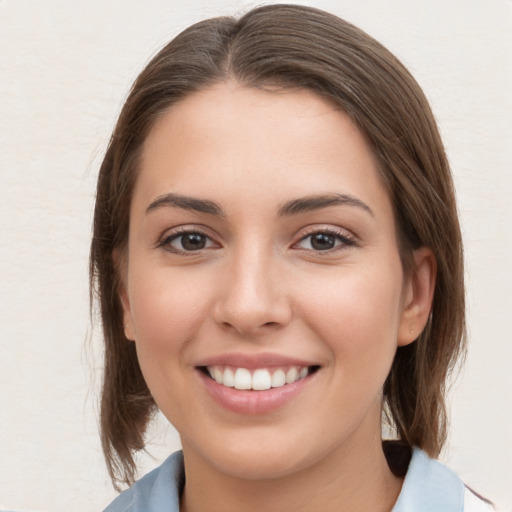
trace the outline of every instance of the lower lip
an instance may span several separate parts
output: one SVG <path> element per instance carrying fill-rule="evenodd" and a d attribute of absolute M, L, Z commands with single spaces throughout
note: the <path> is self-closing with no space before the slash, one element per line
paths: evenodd
<path fill-rule="evenodd" d="M 258 415 L 272 412 L 282 407 L 294 399 L 304 388 L 307 383 L 310 382 L 312 375 L 281 387 L 261 391 L 249 390 L 239 390 L 219 384 L 214 380 L 207 376 L 202 371 L 198 370 L 197 371 L 208 392 L 214 399 L 218 403 L 226 409 L 239 414 L 250 415 Z"/>

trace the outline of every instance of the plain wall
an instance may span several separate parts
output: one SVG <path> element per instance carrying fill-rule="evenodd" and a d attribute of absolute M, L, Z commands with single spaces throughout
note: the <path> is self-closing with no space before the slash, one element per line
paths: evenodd
<path fill-rule="evenodd" d="M 136 1 L 2 0 L 0 8 L 0 506 L 60 512 L 101 510 L 114 496 L 102 459 L 97 428 L 97 397 L 101 371 L 101 343 L 97 333 L 90 338 L 87 273 L 91 218 L 96 172 L 117 115 L 131 83 L 146 62 L 171 36 L 195 21 L 215 15 L 240 13 L 257 3 L 220 0 L 162 0 Z M 452 419 L 450 441 L 443 458 L 466 482 L 507 510 L 512 509 L 512 271 L 509 259 L 512 252 L 512 2 L 508 0 L 312 0 L 304 3 L 330 10 L 368 31 L 402 59 L 424 88 L 432 104 L 445 141 L 455 177 L 466 250 L 468 295 L 469 351 L 467 362 L 450 394 Z M 151 433 L 153 458 L 142 458 L 144 471 L 154 466 L 179 445 L 176 434 L 161 421 Z"/>

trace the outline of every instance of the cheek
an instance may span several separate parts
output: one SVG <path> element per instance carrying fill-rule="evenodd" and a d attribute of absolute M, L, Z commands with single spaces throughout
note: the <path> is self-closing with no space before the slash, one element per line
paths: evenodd
<path fill-rule="evenodd" d="M 182 377 L 190 370 L 190 354 L 193 349 L 195 339 L 204 319 L 204 311 L 208 308 L 206 295 L 200 292 L 200 288 L 188 279 L 181 279 L 168 269 L 148 272 L 138 272 L 134 267 L 133 276 L 130 282 L 131 308 L 137 354 L 141 369 L 148 386 L 158 406 L 174 425 L 176 410 L 186 415 L 189 407 L 186 400 L 189 392 Z"/>
<path fill-rule="evenodd" d="M 377 362 L 386 353 L 386 360 L 394 354 L 400 317 L 402 275 L 400 266 L 390 265 L 386 268 L 364 267 L 343 269 L 335 276 L 326 276 L 324 280 L 316 281 L 315 286 L 309 288 L 309 293 L 303 296 L 302 302 L 304 311 L 304 317 L 314 331 L 320 333 L 337 359 L 358 358 L 360 365 L 365 361 Z"/>
<path fill-rule="evenodd" d="M 130 282 L 130 305 L 137 343 L 140 347 L 159 355 L 178 351 L 185 342 L 193 337 L 195 330 L 199 328 L 202 312 L 208 308 L 207 303 L 208 297 L 197 283 L 186 278 L 182 278 L 167 269 L 156 272 L 138 272 L 135 267 L 133 274 L 133 278 Z"/>

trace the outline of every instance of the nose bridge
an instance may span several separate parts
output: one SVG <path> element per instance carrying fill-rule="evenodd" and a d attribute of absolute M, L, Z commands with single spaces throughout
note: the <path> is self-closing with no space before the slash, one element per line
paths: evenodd
<path fill-rule="evenodd" d="M 252 243 L 245 243 L 232 251 L 222 289 L 217 306 L 216 319 L 225 326 L 229 325 L 240 333 L 247 334 L 253 334 L 263 327 L 283 325 L 289 321 L 290 311 L 283 283 L 277 278 L 279 263 L 270 244 L 264 244 L 260 239 L 258 243 L 254 239 Z"/>

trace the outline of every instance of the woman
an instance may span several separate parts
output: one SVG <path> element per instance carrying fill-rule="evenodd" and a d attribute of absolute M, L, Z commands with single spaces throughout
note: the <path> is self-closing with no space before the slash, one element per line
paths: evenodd
<path fill-rule="evenodd" d="M 300 6 L 276 5 L 254 9 L 240 19 L 216 18 L 190 27 L 162 49 L 137 79 L 121 113 L 99 174 L 91 257 L 91 279 L 99 296 L 106 348 L 101 425 L 104 452 L 113 482 L 133 483 L 136 466 L 133 454 L 144 448 L 144 430 L 158 407 L 180 433 L 183 449 L 116 499 L 107 511 L 325 510 L 428 511 L 488 510 L 487 504 L 469 491 L 455 474 L 434 460 L 446 439 L 445 383 L 450 370 L 464 349 L 464 300 L 462 246 L 451 177 L 443 146 L 427 101 L 413 78 L 387 50 L 359 29 L 325 12 Z M 381 442 L 382 417 L 396 430 L 396 442 Z"/>

